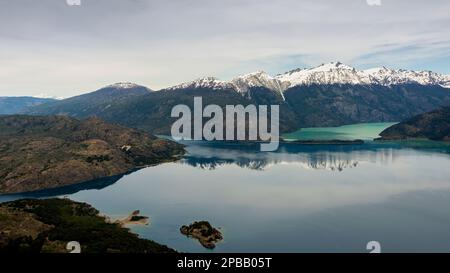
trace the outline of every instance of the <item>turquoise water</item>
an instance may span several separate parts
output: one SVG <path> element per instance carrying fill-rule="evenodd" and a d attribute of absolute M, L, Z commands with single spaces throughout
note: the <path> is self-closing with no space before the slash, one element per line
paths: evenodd
<path fill-rule="evenodd" d="M 145 238 L 149 238 L 184 252 L 365 252 L 368 241 L 380 241 L 383 252 L 450 252 L 450 146 L 439 142 L 395 143 L 368 142 L 362 145 L 311 145 L 281 144 L 278 152 L 259 152 L 259 144 L 249 145 L 199 142 L 187 145 L 188 154 L 180 161 L 146 168 L 117 178 L 37 193 L 0 196 L 0 202 L 28 197 L 66 196 L 74 200 L 88 202 L 105 214 L 114 217 L 122 217 L 137 209 L 150 218 L 150 226 L 131 226 L 132 231 Z M 222 228 L 225 240 L 213 250 L 206 250 L 199 243 L 180 234 L 179 229 L 181 225 L 190 223 L 195 220 L 209 220 L 214 226 Z"/>
<path fill-rule="evenodd" d="M 287 140 L 353 140 L 357 139 L 368 140 L 372 140 L 379 137 L 379 133 L 380 133 L 385 129 L 397 123 L 393 122 L 385 123 L 364 123 L 348 125 L 337 127 L 327 127 L 307 128 L 303 128 L 295 132 L 283 135 L 282 137 Z"/>

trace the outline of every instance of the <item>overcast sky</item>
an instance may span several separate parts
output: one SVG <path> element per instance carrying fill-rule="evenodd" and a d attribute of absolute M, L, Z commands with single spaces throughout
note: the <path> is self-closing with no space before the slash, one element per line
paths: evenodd
<path fill-rule="evenodd" d="M 308 67 L 331 61 L 341 61 L 360 69 L 383 65 L 394 68 L 427 69 L 450 75 L 450 0 L 381 0 L 381 5 L 368 5 L 367 1 L 375 3 L 380 0 L 277 0 L 81 0 L 81 6 L 68 6 L 65 0 L 0 0 L 0 96 L 39 95 L 66 97 L 95 90 L 111 83 L 129 81 L 144 85 L 156 90 L 204 76 L 215 76 L 225 80 L 240 74 L 260 70 L 275 74 L 300 67 Z"/>

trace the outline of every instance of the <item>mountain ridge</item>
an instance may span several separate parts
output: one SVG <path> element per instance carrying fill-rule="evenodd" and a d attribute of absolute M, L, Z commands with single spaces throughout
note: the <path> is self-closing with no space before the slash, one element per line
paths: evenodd
<path fill-rule="evenodd" d="M 0 99 L 0 115 L 4 115 L 15 114 L 21 112 L 30 107 L 42 104 L 56 101 L 55 99 L 47 98 L 42 98 L 30 96 L 13 96 L 9 97 L 3 96 Z"/>
<path fill-rule="evenodd" d="M 34 115 L 67 115 L 82 119 L 92 116 L 97 116 L 107 121 L 142 130 L 155 134 L 170 134 L 170 127 L 176 119 L 171 117 L 171 109 L 178 104 L 188 105 L 192 110 L 194 97 L 202 96 L 204 105 L 215 104 L 223 108 L 227 105 L 280 105 L 280 132 L 287 133 L 306 127 L 319 127 L 338 126 L 355 123 L 368 122 L 397 122 L 428 111 L 450 104 L 450 89 L 443 87 L 445 76 L 429 72 L 413 72 L 405 70 L 396 71 L 385 68 L 373 69 L 361 76 L 362 72 L 341 63 L 330 63 L 313 69 L 302 69 L 289 72 L 285 75 L 300 80 L 300 84 L 294 85 L 281 80 L 284 76 L 273 77 L 262 71 L 251 73 L 236 77 L 230 81 L 223 81 L 213 77 L 207 77 L 153 92 L 144 87 L 129 83 L 109 86 L 87 94 L 30 108 L 24 113 Z M 316 79 L 318 83 L 306 83 L 303 79 Z M 375 84 L 367 84 L 363 81 L 374 78 Z M 405 80 L 404 77 L 418 77 L 414 80 Z M 311 75 L 298 78 L 298 73 Z M 435 79 L 436 74 L 441 76 Z M 319 76 L 328 75 L 324 78 Z"/>
<path fill-rule="evenodd" d="M 47 114 L 67 114 L 74 117 L 96 116 L 100 112 L 107 110 L 112 104 L 121 103 L 134 97 L 138 97 L 152 92 L 154 91 L 144 86 L 126 82 L 122 82 L 109 85 L 101 88 L 95 91 L 68 98 L 39 105 L 28 109 L 16 114 L 27 114 L 38 115 L 43 112 Z"/>
<path fill-rule="evenodd" d="M 205 77 L 166 88 L 161 90 L 173 90 L 189 88 L 211 88 L 215 90 L 226 89 L 231 89 L 242 94 L 247 94 L 250 87 L 264 87 L 275 92 L 280 93 L 283 97 L 283 93 L 290 88 L 303 85 L 324 84 L 380 85 L 385 86 L 404 84 L 439 85 L 445 88 L 450 88 L 450 75 L 446 75 L 427 70 L 418 71 L 401 69 L 393 69 L 382 67 L 360 70 L 340 62 L 330 62 L 311 68 L 296 69 L 274 76 L 272 76 L 263 71 L 257 71 L 242 75 L 237 76 L 228 81 L 220 80 L 215 77 Z"/>
<path fill-rule="evenodd" d="M 237 76 L 228 81 L 211 76 L 206 76 L 157 90 L 153 90 L 144 86 L 129 82 L 120 82 L 102 87 L 95 91 L 68 98 L 66 99 L 73 99 L 85 95 L 103 91 L 109 89 L 113 89 L 119 91 L 123 91 L 140 89 L 149 92 L 154 92 L 198 88 L 206 88 L 214 90 L 232 90 L 244 96 L 248 96 L 248 93 L 251 88 L 262 87 L 279 94 L 284 100 L 284 92 L 293 87 L 299 86 L 320 85 L 346 84 L 361 85 L 379 85 L 389 87 L 402 84 L 437 85 L 450 89 L 450 75 L 446 75 L 428 70 L 417 70 L 393 69 L 383 66 L 363 70 L 359 70 L 351 66 L 338 62 L 329 62 L 310 68 L 298 68 L 273 76 L 270 75 L 264 71 L 260 70 Z"/>

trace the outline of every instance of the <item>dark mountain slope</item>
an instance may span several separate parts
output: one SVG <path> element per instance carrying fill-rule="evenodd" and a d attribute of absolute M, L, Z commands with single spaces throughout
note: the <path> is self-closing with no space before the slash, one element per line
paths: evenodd
<path fill-rule="evenodd" d="M 318 85 L 300 86 L 294 87 L 285 91 L 285 98 L 291 108 L 295 112 L 296 116 L 299 120 L 298 127 L 307 127 L 338 126 L 346 124 L 369 122 L 380 122 L 404 120 L 417 114 L 432 110 L 444 105 L 450 104 L 450 90 L 437 86 L 428 86 L 412 84 L 400 85 L 388 87 L 377 85 L 347 85 Z"/>
<path fill-rule="evenodd" d="M 293 122 L 296 118 L 288 104 L 284 102 L 281 96 L 266 88 L 258 87 L 260 88 L 252 88 L 245 97 L 233 90 L 215 90 L 207 88 L 190 88 L 174 90 L 165 90 L 137 95 L 124 98 L 118 100 L 114 97 L 106 97 L 107 103 L 101 101 L 103 98 L 98 97 L 96 92 L 68 99 L 55 103 L 30 108 L 27 114 L 38 115 L 45 115 L 62 114 L 80 118 L 85 118 L 91 116 L 96 116 L 108 121 L 118 123 L 130 127 L 140 129 L 156 134 L 170 134 L 170 129 L 172 124 L 177 118 L 171 118 L 171 111 L 174 106 L 179 104 L 183 104 L 187 105 L 193 109 L 193 105 L 194 97 L 199 96 L 203 98 L 203 105 L 212 104 L 220 105 L 224 110 L 226 105 L 270 104 L 280 104 L 280 130 L 285 131 L 289 131 L 297 129 Z M 93 103 L 91 99 L 95 94 L 99 103 Z M 83 106 L 86 102 L 87 106 Z"/>
<path fill-rule="evenodd" d="M 50 102 L 53 102 L 57 100 L 53 99 L 47 98 L 25 97 L 0 97 L 0 115 L 6 115 L 17 114 L 22 112 L 29 107 L 30 107 Z"/>
<path fill-rule="evenodd" d="M 93 92 L 45 104 L 30 108 L 25 112 L 26 114 L 37 115 L 67 115 L 78 118 L 84 118 L 92 116 L 101 116 L 101 113 L 107 110 L 112 105 L 119 105 L 126 102 L 131 99 L 145 95 L 152 91 L 146 87 L 127 83 L 125 84 L 120 83 L 105 87 Z"/>
<path fill-rule="evenodd" d="M 392 126 L 383 131 L 380 135 L 382 140 L 392 140 L 412 138 L 427 138 L 433 140 L 450 141 L 450 105 L 437 110 L 418 115 L 412 118 L 398 124 Z"/>
<path fill-rule="evenodd" d="M 101 114 L 102 118 L 122 124 L 126 124 L 131 127 L 140 129 L 157 134 L 170 134 L 170 127 L 177 118 L 171 118 L 171 112 L 173 107 L 179 104 L 184 104 L 189 106 L 193 116 L 193 111 L 194 97 L 198 96 L 202 97 L 203 105 L 210 104 L 217 104 L 221 105 L 232 104 L 248 104 L 248 101 L 234 91 L 228 90 L 194 89 L 182 89 L 180 90 L 160 91 L 152 93 L 142 97 L 132 99 L 123 104 L 115 104 Z"/>
<path fill-rule="evenodd" d="M 217 89 L 204 87 L 191 87 L 165 90 L 137 95 L 118 99 L 114 97 L 100 98 L 98 103 L 87 103 L 92 93 L 75 98 L 64 100 L 55 104 L 48 104 L 31 108 L 30 114 L 66 114 L 76 117 L 98 116 L 107 121 L 112 122 L 158 134 L 169 134 L 171 125 L 176 119 L 170 117 L 172 107 L 178 104 L 184 104 L 192 107 L 195 95 L 203 97 L 203 105 L 210 104 L 217 104 L 221 106 L 243 104 L 241 105 L 256 104 L 280 104 L 280 132 L 288 132 L 307 127 L 336 126 L 355 123 L 370 122 L 399 121 L 442 106 L 450 104 L 450 90 L 437 85 L 430 85 L 406 84 L 393 86 L 336 84 L 332 85 L 304 85 L 292 87 L 284 92 L 284 98 L 278 93 L 264 87 L 252 87 L 244 95 L 230 88 Z M 104 98 L 108 102 L 101 102 Z"/>

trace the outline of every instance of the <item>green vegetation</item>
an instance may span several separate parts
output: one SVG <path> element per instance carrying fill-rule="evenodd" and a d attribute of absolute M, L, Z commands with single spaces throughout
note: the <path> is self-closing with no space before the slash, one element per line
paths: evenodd
<path fill-rule="evenodd" d="M 83 253 L 104 253 L 108 252 L 121 253 L 162 253 L 175 252 L 174 250 L 150 240 L 140 239 L 137 235 L 130 233 L 128 229 L 121 227 L 119 224 L 106 222 L 104 217 L 98 216 L 99 212 L 88 204 L 75 202 L 67 199 L 32 200 L 26 199 L 1 204 L 0 208 L 7 209 L 6 211 L 17 211 L 28 214 L 33 216 L 34 220 L 48 227 L 34 236 L 31 235 L 31 227 L 20 234 L 11 235 L 7 240 L 0 241 L 0 251 L 15 252 L 66 252 L 65 247 L 68 241 L 76 241 L 80 243 Z M 9 229 L 13 228 L 10 223 L 5 223 L 9 220 L 5 215 L 5 210 L 0 210 L 0 227 L 9 226 Z M 24 224 L 20 219 L 15 219 L 15 225 L 20 226 Z M 0 229 L 1 234 L 8 232 Z"/>

